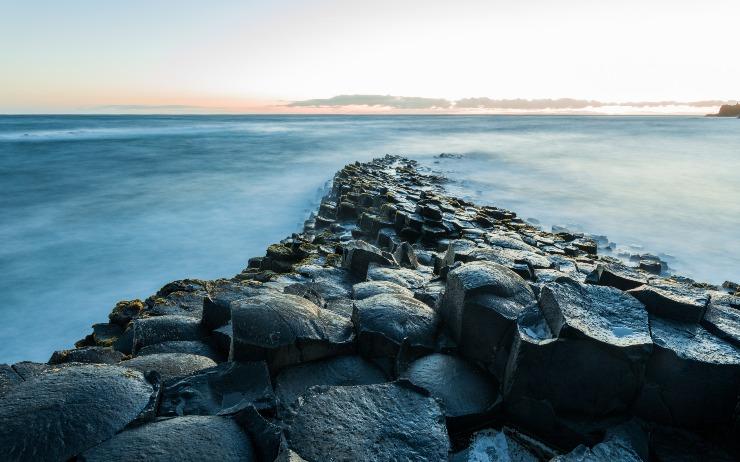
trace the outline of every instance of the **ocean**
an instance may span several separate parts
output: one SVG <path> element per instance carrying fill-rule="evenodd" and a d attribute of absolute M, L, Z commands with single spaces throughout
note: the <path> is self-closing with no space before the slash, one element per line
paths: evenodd
<path fill-rule="evenodd" d="M 692 117 L 518 116 L 0 116 L 0 290 L 5 296 L 0 311 L 0 362 L 46 361 L 54 350 L 68 348 L 91 331 L 90 324 L 104 321 L 117 300 L 146 297 L 174 279 L 228 277 L 238 273 L 252 256 L 263 255 L 266 246 L 296 232 L 316 205 L 335 171 L 347 163 L 391 153 L 405 155 L 450 178 L 448 191 L 475 201 L 508 208 L 548 229 L 553 225 L 565 225 L 574 230 L 604 235 L 629 251 L 659 254 L 680 274 L 713 283 L 740 279 L 740 120 Z"/>

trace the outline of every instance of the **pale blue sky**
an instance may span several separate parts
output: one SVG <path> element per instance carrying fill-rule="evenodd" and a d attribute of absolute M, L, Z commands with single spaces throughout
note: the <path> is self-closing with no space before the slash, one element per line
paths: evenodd
<path fill-rule="evenodd" d="M 513 98 L 575 98 L 614 101 L 737 99 L 740 62 L 737 57 L 739 1 L 601 1 L 569 0 L 554 2 L 541 0 L 505 1 L 270 1 L 66 1 L 0 0 L 0 112 L 77 111 L 98 105 L 149 104 L 249 108 L 302 99 L 327 98 L 341 94 L 384 94 L 458 99 L 468 97 Z"/>

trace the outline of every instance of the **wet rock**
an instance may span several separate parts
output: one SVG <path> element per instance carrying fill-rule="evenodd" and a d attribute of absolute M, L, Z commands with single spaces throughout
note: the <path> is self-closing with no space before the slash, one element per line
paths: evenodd
<path fill-rule="evenodd" d="M 198 371 L 188 376 L 165 383 L 158 414 L 163 416 L 188 415 L 215 415 L 221 412 L 228 412 L 229 408 L 251 405 L 260 410 L 274 408 L 275 400 L 268 370 L 264 362 L 229 362 Z"/>
<path fill-rule="evenodd" d="M 702 321 L 702 326 L 715 335 L 735 345 L 740 347 L 740 297 L 727 294 L 718 293 L 714 293 L 708 306 Z"/>
<path fill-rule="evenodd" d="M 740 348 L 712 335 L 700 326 L 656 318 L 651 319 L 650 325 L 655 349 L 646 367 L 646 383 L 636 404 L 636 412 L 648 420 L 688 427 L 700 427 L 715 424 L 728 424 L 731 420 L 740 388 Z"/>
<path fill-rule="evenodd" d="M 29 361 L 22 361 L 12 365 L 12 369 L 24 380 L 29 380 L 51 369 L 57 369 L 63 365 L 51 365 L 47 363 L 37 363 Z"/>
<path fill-rule="evenodd" d="M 614 287 L 624 291 L 636 288 L 647 283 L 647 278 L 639 272 L 620 263 L 613 262 L 606 264 L 598 264 L 594 270 L 586 277 L 586 282 L 592 284 Z"/>
<path fill-rule="evenodd" d="M 397 354 L 401 344 L 404 340 L 411 345 L 433 347 L 438 325 L 438 316 L 429 306 L 413 298 L 401 295 L 381 294 L 361 300 L 355 302 L 355 308 L 352 318 L 357 334 L 358 349 L 363 356 L 372 357 L 383 357 L 394 358 Z"/>
<path fill-rule="evenodd" d="M 272 372 L 276 372 L 282 367 L 343 353 L 352 349 L 354 337 L 351 321 L 317 306 L 305 299 L 294 295 L 276 293 L 243 299 L 232 303 L 233 339 L 229 358 L 235 361 L 255 361 L 266 360 Z"/>
<path fill-rule="evenodd" d="M 12 367 L 6 364 L 0 364 L 0 398 L 6 394 L 12 387 L 24 381 L 23 380 L 20 375 L 18 375 Z"/>
<path fill-rule="evenodd" d="M 85 347 L 76 349 L 56 351 L 53 353 L 48 363 L 53 365 L 56 364 L 73 362 L 80 363 L 90 363 L 113 364 L 120 362 L 123 358 L 123 354 L 111 348 L 95 347 Z"/>
<path fill-rule="evenodd" d="M 501 402 L 498 390 L 498 383 L 494 378 L 459 357 L 441 354 L 432 354 L 414 361 L 402 375 L 412 383 L 430 392 L 431 396 L 441 401 L 443 410 L 450 425 L 468 425 L 492 413 Z"/>
<path fill-rule="evenodd" d="M 141 312 L 145 307 L 144 303 L 140 300 L 136 299 L 129 301 L 126 300 L 118 302 L 112 311 L 109 315 L 110 322 L 124 328 L 132 320 L 138 317 Z"/>
<path fill-rule="evenodd" d="M 444 417 L 436 401 L 408 387 L 397 384 L 382 384 L 347 387 L 312 387 L 305 395 L 287 421 L 286 436 L 288 447 L 307 461 L 325 460 L 377 461 L 381 460 L 438 461 L 447 460 L 450 445 L 444 422 Z"/>
<path fill-rule="evenodd" d="M 321 294 L 321 288 L 314 283 L 295 283 L 287 286 L 283 289 L 283 293 L 299 296 L 306 299 L 320 307 L 325 307 L 326 302 Z"/>
<path fill-rule="evenodd" d="M 501 379 L 517 318 L 527 307 L 537 304 L 534 295 L 527 282 L 511 270 L 493 262 L 473 262 L 464 265 L 450 272 L 447 278 L 447 287 L 441 303 L 441 314 L 452 337 L 460 346 L 463 353 L 467 358 L 481 363 Z"/>
<path fill-rule="evenodd" d="M 424 273 L 406 268 L 390 268 L 371 265 L 368 271 L 367 276 L 368 280 L 373 281 L 385 281 L 392 282 L 407 288 L 416 288 L 422 286 L 430 279 L 430 275 L 425 275 Z"/>
<path fill-rule="evenodd" d="M 358 356 L 351 355 L 349 356 L 339 356 L 297 365 L 286 368 L 277 375 L 275 382 L 275 392 L 282 405 L 286 406 L 291 404 L 311 387 L 316 385 L 339 386 L 366 385 L 382 383 L 387 380 L 385 374 L 378 367 Z"/>
<path fill-rule="evenodd" d="M 98 346 L 108 347 L 113 345 L 116 340 L 123 334 L 124 330 L 118 324 L 106 323 L 98 323 L 92 325 L 93 331 L 93 337 L 94 343 Z"/>
<path fill-rule="evenodd" d="M 398 264 L 404 267 L 414 269 L 418 268 L 419 264 L 416 254 L 412 246 L 407 242 L 402 242 L 394 251 L 393 255 Z"/>
<path fill-rule="evenodd" d="M 472 438 L 471 444 L 466 450 L 450 459 L 453 462 L 539 462 L 541 459 L 537 455 L 515 439 L 508 437 L 502 430 L 501 432 L 493 429 L 478 431 Z"/>
<path fill-rule="evenodd" d="M 558 278 L 556 282 L 545 285 L 540 292 L 540 306 L 552 333 L 556 336 L 566 338 L 581 338 L 590 339 L 614 348 L 628 356 L 644 362 L 652 350 L 652 343 L 648 326 L 648 315 L 644 306 L 636 299 L 615 288 L 582 284 L 567 278 Z"/>
<path fill-rule="evenodd" d="M 657 462 L 664 462 L 681 461 L 692 462 L 696 461 L 729 462 L 738 460 L 726 451 L 696 434 L 682 429 L 660 426 L 656 426 L 651 433 L 650 440 L 652 459 Z"/>
<path fill-rule="evenodd" d="M 3 459 L 10 461 L 40 460 L 47 461 L 66 461 L 83 451 L 111 437 L 136 418 L 149 401 L 152 388 L 144 379 L 141 373 L 124 368 L 107 365 L 81 365 L 74 367 L 64 367 L 54 372 L 50 371 L 15 386 L 0 401 L 0 445 L 3 449 Z"/>
<path fill-rule="evenodd" d="M 230 303 L 241 298 L 258 295 L 262 289 L 260 284 L 249 281 L 243 282 L 226 282 L 212 289 L 207 297 L 203 298 L 202 324 L 206 330 L 213 330 L 226 324 L 230 319 L 231 314 Z"/>
<path fill-rule="evenodd" d="M 389 281 L 368 281 L 353 285 L 353 298 L 356 300 L 360 300 L 381 294 L 387 294 L 404 295 L 409 297 L 413 297 L 413 292 L 405 287 Z"/>
<path fill-rule="evenodd" d="M 627 292 L 645 304 L 649 312 L 658 316 L 678 321 L 699 323 L 703 317 L 710 298 L 706 290 L 693 287 L 686 283 L 667 279 L 651 281 L 650 285 L 644 284 Z"/>
<path fill-rule="evenodd" d="M 214 345 L 222 356 L 229 357 L 231 346 L 233 339 L 233 328 L 230 320 L 226 325 L 220 327 L 213 331 L 211 338 Z"/>
<path fill-rule="evenodd" d="M 184 316 L 167 315 L 148 318 L 142 318 L 138 319 L 133 322 L 133 351 L 136 352 L 140 349 L 147 346 L 167 341 L 188 341 L 199 340 L 204 336 L 198 319 L 192 317 Z"/>
<path fill-rule="evenodd" d="M 392 255 L 383 252 L 376 247 L 363 241 L 356 240 L 351 241 L 344 245 L 343 249 L 342 266 L 361 279 L 365 279 L 367 275 L 368 267 L 371 263 L 376 263 L 382 265 L 395 265 Z"/>
<path fill-rule="evenodd" d="M 137 356 L 144 356 L 153 354 L 168 353 L 184 353 L 198 355 L 206 357 L 218 362 L 223 361 L 228 353 L 228 343 L 225 348 L 226 354 L 220 352 L 212 346 L 202 341 L 167 341 L 158 343 L 145 347 L 138 351 Z"/>
<path fill-rule="evenodd" d="M 433 280 L 414 290 L 413 295 L 416 299 L 421 301 L 437 311 L 439 311 L 439 307 L 445 290 L 445 285 L 444 281 L 437 280 Z"/>
<path fill-rule="evenodd" d="M 143 373 L 154 370 L 160 374 L 162 380 L 166 380 L 187 375 L 200 370 L 215 366 L 217 364 L 211 359 L 200 355 L 181 353 L 159 353 L 142 356 L 139 356 L 129 360 L 123 361 L 118 365 L 137 370 Z"/>
<path fill-rule="evenodd" d="M 188 416 L 160 420 L 122 432 L 109 440 L 87 451 L 82 455 L 81 460 L 87 462 L 119 460 L 175 461 L 192 462 L 207 460 L 248 462 L 257 460 L 252 444 L 248 436 L 235 421 L 229 418 L 217 416 Z"/>
<path fill-rule="evenodd" d="M 643 461 L 632 449 L 613 442 L 607 442 L 605 443 L 600 443 L 591 448 L 581 445 L 575 448 L 574 450 L 567 454 L 555 457 L 551 462 L 605 462 L 609 461 L 638 462 Z"/>

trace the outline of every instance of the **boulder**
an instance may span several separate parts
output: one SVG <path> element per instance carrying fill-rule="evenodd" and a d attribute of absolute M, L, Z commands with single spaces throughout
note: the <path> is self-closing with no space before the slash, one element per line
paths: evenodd
<path fill-rule="evenodd" d="M 635 407 L 635 412 L 648 420 L 688 427 L 704 428 L 710 425 L 726 425 L 731 421 L 740 389 L 740 348 L 712 335 L 700 326 L 662 319 L 655 317 L 649 322 L 655 348 L 646 368 L 646 381 Z"/>
<path fill-rule="evenodd" d="M 382 251 L 376 247 L 364 241 L 354 240 L 343 245 L 342 266 L 347 269 L 354 275 L 359 278 L 364 280 L 367 275 L 368 266 L 372 263 L 376 263 L 382 265 L 395 265 L 392 255 Z"/>
<path fill-rule="evenodd" d="M 50 364 L 58 364 L 71 362 L 84 363 L 116 364 L 122 360 L 124 355 L 122 353 L 111 348 L 97 347 L 85 347 L 68 350 L 55 351 L 48 362 Z"/>
<path fill-rule="evenodd" d="M 740 297 L 717 292 L 712 294 L 710 303 L 707 308 L 702 321 L 702 326 L 715 335 L 740 347 Z"/>
<path fill-rule="evenodd" d="M 535 453 L 515 439 L 510 437 L 503 432 L 492 429 L 487 429 L 475 433 L 471 439 L 470 446 L 460 453 L 454 456 L 449 460 L 452 462 L 538 462 L 542 459 Z"/>
<path fill-rule="evenodd" d="M 432 354 L 421 358 L 411 363 L 402 376 L 413 384 L 426 390 L 435 398 L 440 401 L 449 425 L 468 424 L 487 415 L 492 413 L 501 402 L 497 381 L 491 376 L 459 357 L 442 354 Z"/>
<path fill-rule="evenodd" d="M 197 462 L 206 460 L 244 462 L 257 461 L 256 455 L 249 437 L 234 420 L 226 417 L 214 416 L 188 416 L 160 420 L 141 426 L 125 430 L 107 441 L 83 453 L 79 460 L 86 462 L 128 461 L 143 460 L 155 462 L 160 461 Z"/>
<path fill-rule="evenodd" d="M 12 369 L 24 380 L 27 381 L 49 370 L 57 370 L 60 368 L 69 365 L 65 363 L 56 365 L 51 365 L 47 363 L 39 363 L 28 361 L 22 361 L 12 365 Z"/>
<path fill-rule="evenodd" d="M 616 288 L 625 291 L 638 287 L 649 282 L 644 274 L 618 262 L 611 262 L 613 263 L 598 264 L 594 270 L 587 276 L 586 282 L 592 284 L 615 287 Z"/>
<path fill-rule="evenodd" d="M 202 341 L 194 340 L 190 341 L 167 341 L 150 345 L 145 347 L 138 351 L 137 356 L 143 356 L 162 353 L 183 353 L 204 356 L 211 359 L 216 362 L 220 362 L 224 360 L 226 355 L 224 355 L 211 345 Z M 225 350 L 228 355 L 228 343 Z"/>
<path fill-rule="evenodd" d="M 46 461 L 67 461 L 83 451 L 112 437 L 137 417 L 149 401 L 153 389 L 140 372 L 115 366 L 90 364 L 59 368 L 55 371 L 48 371 L 32 379 L 16 385 L 0 400 L 0 443 L 5 461 L 41 460 Z"/>
<path fill-rule="evenodd" d="M 158 343 L 169 341 L 199 340 L 204 336 L 198 319 L 186 316 L 169 315 L 135 319 L 133 323 L 133 352 L 135 353 L 141 348 Z"/>
<path fill-rule="evenodd" d="M 650 285 L 644 284 L 627 292 L 641 301 L 647 308 L 650 313 L 661 317 L 683 322 L 699 323 L 703 317 L 710 297 L 706 290 L 694 287 L 687 283 L 668 279 L 650 281 Z"/>
<path fill-rule="evenodd" d="M 540 291 L 540 308 L 554 336 L 563 338 L 590 339 L 612 348 L 616 354 L 623 354 L 644 364 L 652 350 L 652 344 L 648 323 L 648 314 L 643 304 L 633 297 L 612 287 L 583 284 L 568 278 L 559 278 L 554 282 L 543 286 Z"/>
<path fill-rule="evenodd" d="M 229 359 L 236 361 L 257 361 L 266 360 L 272 374 L 286 366 L 348 352 L 353 348 L 354 334 L 350 320 L 317 306 L 306 299 L 293 295 L 276 293 L 262 295 L 232 302 L 232 315 L 233 337 Z"/>
<path fill-rule="evenodd" d="M 20 375 L 18 375 L 12 367 L 6 364 L 0 364 L 0 398 L 6 394 L 11 388 L 20 383 L 24 381 L 23 380 Z"/>
<path fill-rule="evenodd" d="M 353 285 L 353 298 L 356 300 L 360 300 L 381 294 L 404 295 L 409 297 L 413 297 L 413 292 L 407 288 L 390 281 L 368 281 Z"/>
<path fill-rule="evenodd" d="M 201 370 L 185 377 L 175 379 L 164 384 L 159 411 L 159 415 L 165 416 L 186 415 L 215 415 L 221 412 L 229 412 L 229 408 L 252 406 L 261 410 L 274 408 L 275 400 L 268 370 L 264 362 L 227 362 L 216 366 Z"/>
<path fill-rule="evenodd" d="M 382 267 L 375 265 L 371 265 L 367 274 L 367 279 L 371 281 L 386 281 L 395 283 L 403 287 L 410 288 L 420 287 L 430 279 L 431 275 L 422 273 L 422 272 L 406 268 L 392 268 Z"/>
<path fill-rule="evenodd" d="M 481 364 L 500 378 L 502 378 L 517 318 L 526 308 L 536 304 L 534 294 L 525 280 L 511 270 L 496 263 L 480 261 L 466 264 L 450 272 L 447 278 L 446 290 L 441 303 L 441 313 L 451 336 L 459 345 L 464 356 Z"/>
<path fill-rule="evenodd" d="M 403 267 L 414 269 L 418 268 L 419 264 L 416 254 L 412 246 L 407 242 L 403 242 L 399 244 L 393 253 L 395 260 Z"/>
<path fill-rule="evenodd" d="M 200 355 L 181 353 L 159 353 L 142 356 L 139 356 L 129 360 L 123 361 L 118 365 L 137 370 L 143 373 L 154 370 L 160 374 L 162 380 L 166 380 L 190 374 L 193 372 L 212 367 L 217 364 L 211 359 Z"/>
<path fill-rule="evenodd" d="M 261 287 L 261 284 L 249 281 L 239 282 L 235 282 L 227 281 L 213 288 L 203 300 L 202 325 L 208 332 L 224 325 L 230 320 L 231 314 L 230 303 L 239 299 L 257 295 L 265 289 Z"/>
<path fill-rule="evenodd" d="M 359 351 L 363 356 L 395 358 L 402 343 L 405 342 L 411 345 L 432 348 L 435 340 L 438 324 L 438 316 L 429 306 L 411 297 L 400 295 L 380 294 L 356 302 L 352 318 L 357 334 L 357 342 Z"/>
<path fill-rule="evenodd" d="M 316 385 L 338 386 L 365 385 L 382 383 L 387 380 L 384 372 L 371 363 L 358 356 L 350 355 L 333 357 L 289 367 L 281 371 L 275 379 L 275 392 L 282 405 L 286 406 L 291 404 L 309 388 Z"/>
<path fill-rule="evenodd" d="M 286 439 L 288 448 L 307 461 L 331 460 L 374 461 L 382 460 L 437 461 L 447 460 L 450 444 L 444 422 L 444 416 L 437 402 L 433 399 L 408 386 L 395 383 L 391 384 L 365 385 L 347 387 L 314 387 L 308 390 L 286 421 Z"/>

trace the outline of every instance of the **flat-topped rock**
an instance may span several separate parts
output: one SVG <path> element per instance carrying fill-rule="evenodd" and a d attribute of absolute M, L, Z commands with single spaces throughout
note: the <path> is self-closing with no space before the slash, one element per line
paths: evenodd
<path fill-rule="evenodd" d="M 23 378 L 10 366 L 6 364 L 0 364 L 0 399 L 6 393 L 14 386 L 22 382 L 23 382 Z"/>
<path fill-rule="evenodd" d="M 617 289 L 611 287 L 583 284 L 567 278 L 559 278 L 554 282 L 543 286 L 540 291 L 540 306 L 552 333 L 556 336 L 567 338 L 588 338 L 613 347 L 633 350 L 633 354 L 646 357 L 652 350 L 652 342 L 649 331 L 648 314 L 643 304 L 633 297 Z"/>
<path fill-rule="evenodd" d="M 133 349 L 134 353 L 144 347 L 158 343 L 169 341 L 200 340 L 203 336 L 203 332 L 200 324 L 200 320 L 192 317 L 172 315 L 166 315 L 146 318 L 140 318 L 133 321 Z"/>
<path fill-rule="evenodd" d="M 451 271 L 447 278 L 446 290 L 441 302 L 440 310 L 448 331 L 454 340 L 459 343 L 463 354 L 467 357 L 482 364 L 501 379 L 508 355 L 512 336 L 518 316 L 528 307 L 536 304 L 534 293 L 525 280 L 510 269 L 496 263 L 479 261 L 468 263 Z"/>
<path fill-rule="evenodd" d="M 491 413 L 500 402 L 497 381 L 491 376 L 459 357 L 442 354 L 432 354 L 413 361 L 402 375 L 412 383 L 430 392 L 433 397 L 441 401 L 445 415 L 449 418 L 468 418 L 481 417 L 485 414 Z"/>
<path fill-rule="evenodd" d="M 131 461 L 135 460 L 197 462 L 206 460 L 244 462 L 256 461 L 257 457 L 249 437 L 236 422 L 226 417 L 212 416 L 187 416 L 160 420 L 141 426 L 123 431 L 107 441 L 85 452 L 80 459 L 86 462 Z"/>
<path fill-rule="evenodd" d="M 721 338 L 740 347 L 740 296 L 736 296 L 722 293 L 712 293 L 711 300 L 705 312 L 702 324 L 708 331 Z"/>
<path fill-rule="evenodd" d="M 355 307 L 352 318 L 358 336 L 357 341 L 359 351 L 362 355 L 370 357 L 382 357 L 395 358 L 399 348 L 404 341 L 411 345 L 432 347 L 436 336 L 439 321 L 437 313 L 424 303 L 411 297 L 400 295 L 381 294 L 361 300 L 355 302 Z"/>
<path fill-rule="evenodd" d="M 648 282 L 647 277 L 642 273 L 623 264 L 615 262 L 609 263 L 599 263 L 593 271 L 586 277 L 586 282 L 593 284 L 613 287 L 625 291 L 638 287 Z"/>
<path fill-rule="evenodd" d="M 121 367 L 108 365 L 77 365 L 46 372 L 30 380 L 18 384 L 8 391 L 0 401 L 0 442 L 4 460 L 13 461 L 39 460 L 48 461 L 67 461 L 85 450 L 110 438 L 135 419 L 148 403 L 153 387 L 145 381 L 141 373 Z"/>
<path fill-rule="evenodd" d="M 180 377 L 191 373 L 197 371 L 215 366 L 216 364 L 212 359 L 199 355 L 183 353 L 157 353 L 148 355 L 136 357 L 119 363 L 120 366 L 127 367 L 145 373 L 152 370 L 158 372 L 163 380 L 168 380 L 176 377 Z"/>
<path fill-rule="evenodd" d="M 188 415 L 214 415 L 232 408 L 237 408 L 251 405 L 260 410 L 274 408 L 275 400 L 268 370 L 265 362 L 227 362 L 217 366 L 200 370 L 190 375 L 165 383 L 162 393 L 159 414 L 163 416 Z"/>
<path fill-rule="evenodd" d="M 111 348 L 101 347 L 86 347 L 68 350 L 55 351 L 49 360 L 49 364 L 58 364 L 72 362 L 85 363 L 115 364 L 123 360 L 123 354 Z"/>
<path fill-rule="evenodd" d="M 237 282 L 229 281 L 225 281 L 210 290 L 208 295 L 203 299 L 202 324 L 206 330 L 212 330 L 224 325 L 231 319 L 231 312 L 230 303 L 239 299 L 257 295 L 262 291 L 267 290 L 261 284 L 250 281 Z"/>
<path fill-rule="evenodd" d="M 347 269 L 358 278 L 365 279 L 367 275 L 368 267 L 371 263 L 376 263 L 382 265 L 395 265 L 395 261 L 391 254 L 382 251 L 376 247 L 364 241 L 359 240 L 355 240 L 344 244 L 343 249 L 342 266 Z"/>
<path fill-rule="evenodd" d="M 275 380 L 275 392 L 282 405 L 290 405 L 309 388 L 316 385 L 337 386 L 366 385 L 382 383 L 387 380 L 383 371 L 373 364 L 358 356 L 349 355 L 334 357 L 297 365 L 286 368 L 279 373 Z"/>
<path fill-rule="evenodd" d="M 447 459 L 450 446 L 442 411 L 435 400 L 410 388 L 396 384 L 379 384 L 348 387 L 316 387 L 309 389 L 288 420 L 285 434 L 288 446 L 298 455 L 308 461 L 338 460 L 367 461 L 391 460 L 426 461 L 441 461 Z"/>
<path fill-rule="evenodd" d="M 356 300 L 360 300 L 381 294 L 402 295 L 413 297 L 413 292 L 407 288 L 393 282 L 387 281 L 367 281 L 353 285 L 353 298 Z"/>
<path fill-rule="evenodd" d="M 330 311 L 320 308 L 306 299 L 293 295 L 276 293 L 247 298 L 232 303 L 232 320 L 233 338 L 230 355 L 230 359 L 236 361 L 255 361 L 266 360 L 271 371 L 275 372 L 283 367 L 347 352 L 352 349 L 354 338 L 352 324 L 349 320 Z"/>
<path fill-rule="evenodd" d="M 647 419 L 670 424 L 692 427 L 730 422 L 740 389 L 740 349 L 736 346 L 710 334 L 701 326 L 656 318 L 651 319 L 651 330 L 655 349 L 646 367 L 646 382 L 636 406 L 636 411 Z"/>
<path fill-rule="evenodd" d="M 167 341 L 150 345 L 143 348 L 137 352 L 137 356 L 143 356 L 164 353 L 183 353 L 204 356 L 218 362 L 223 361 L 226 357 L 210 344 L 203 341 L 194 340 L 192 341 Z M 228 345 L 226 350 L 228 354 Z"/>
<path fill-rule="evenodd" d="M 422 273 L 408 268 L 390 268 L 374 265 L 370 265 L 367 275 L 368 281 L 385 281 L 392 282 L 406 288 L 414 288 L 419 287 L 426 283 L 431 277 L 431 275 Z"/>
<path fill-rule="evenodd" d="M 641 301 L 651 313 L 661 317 L 683 322 L 699 323 L 703 317 L 710 297 L 706 290 L 694 287 L 688 283 L 669 279 L 657 279 L 628 291 L 629 293 Z"/>

